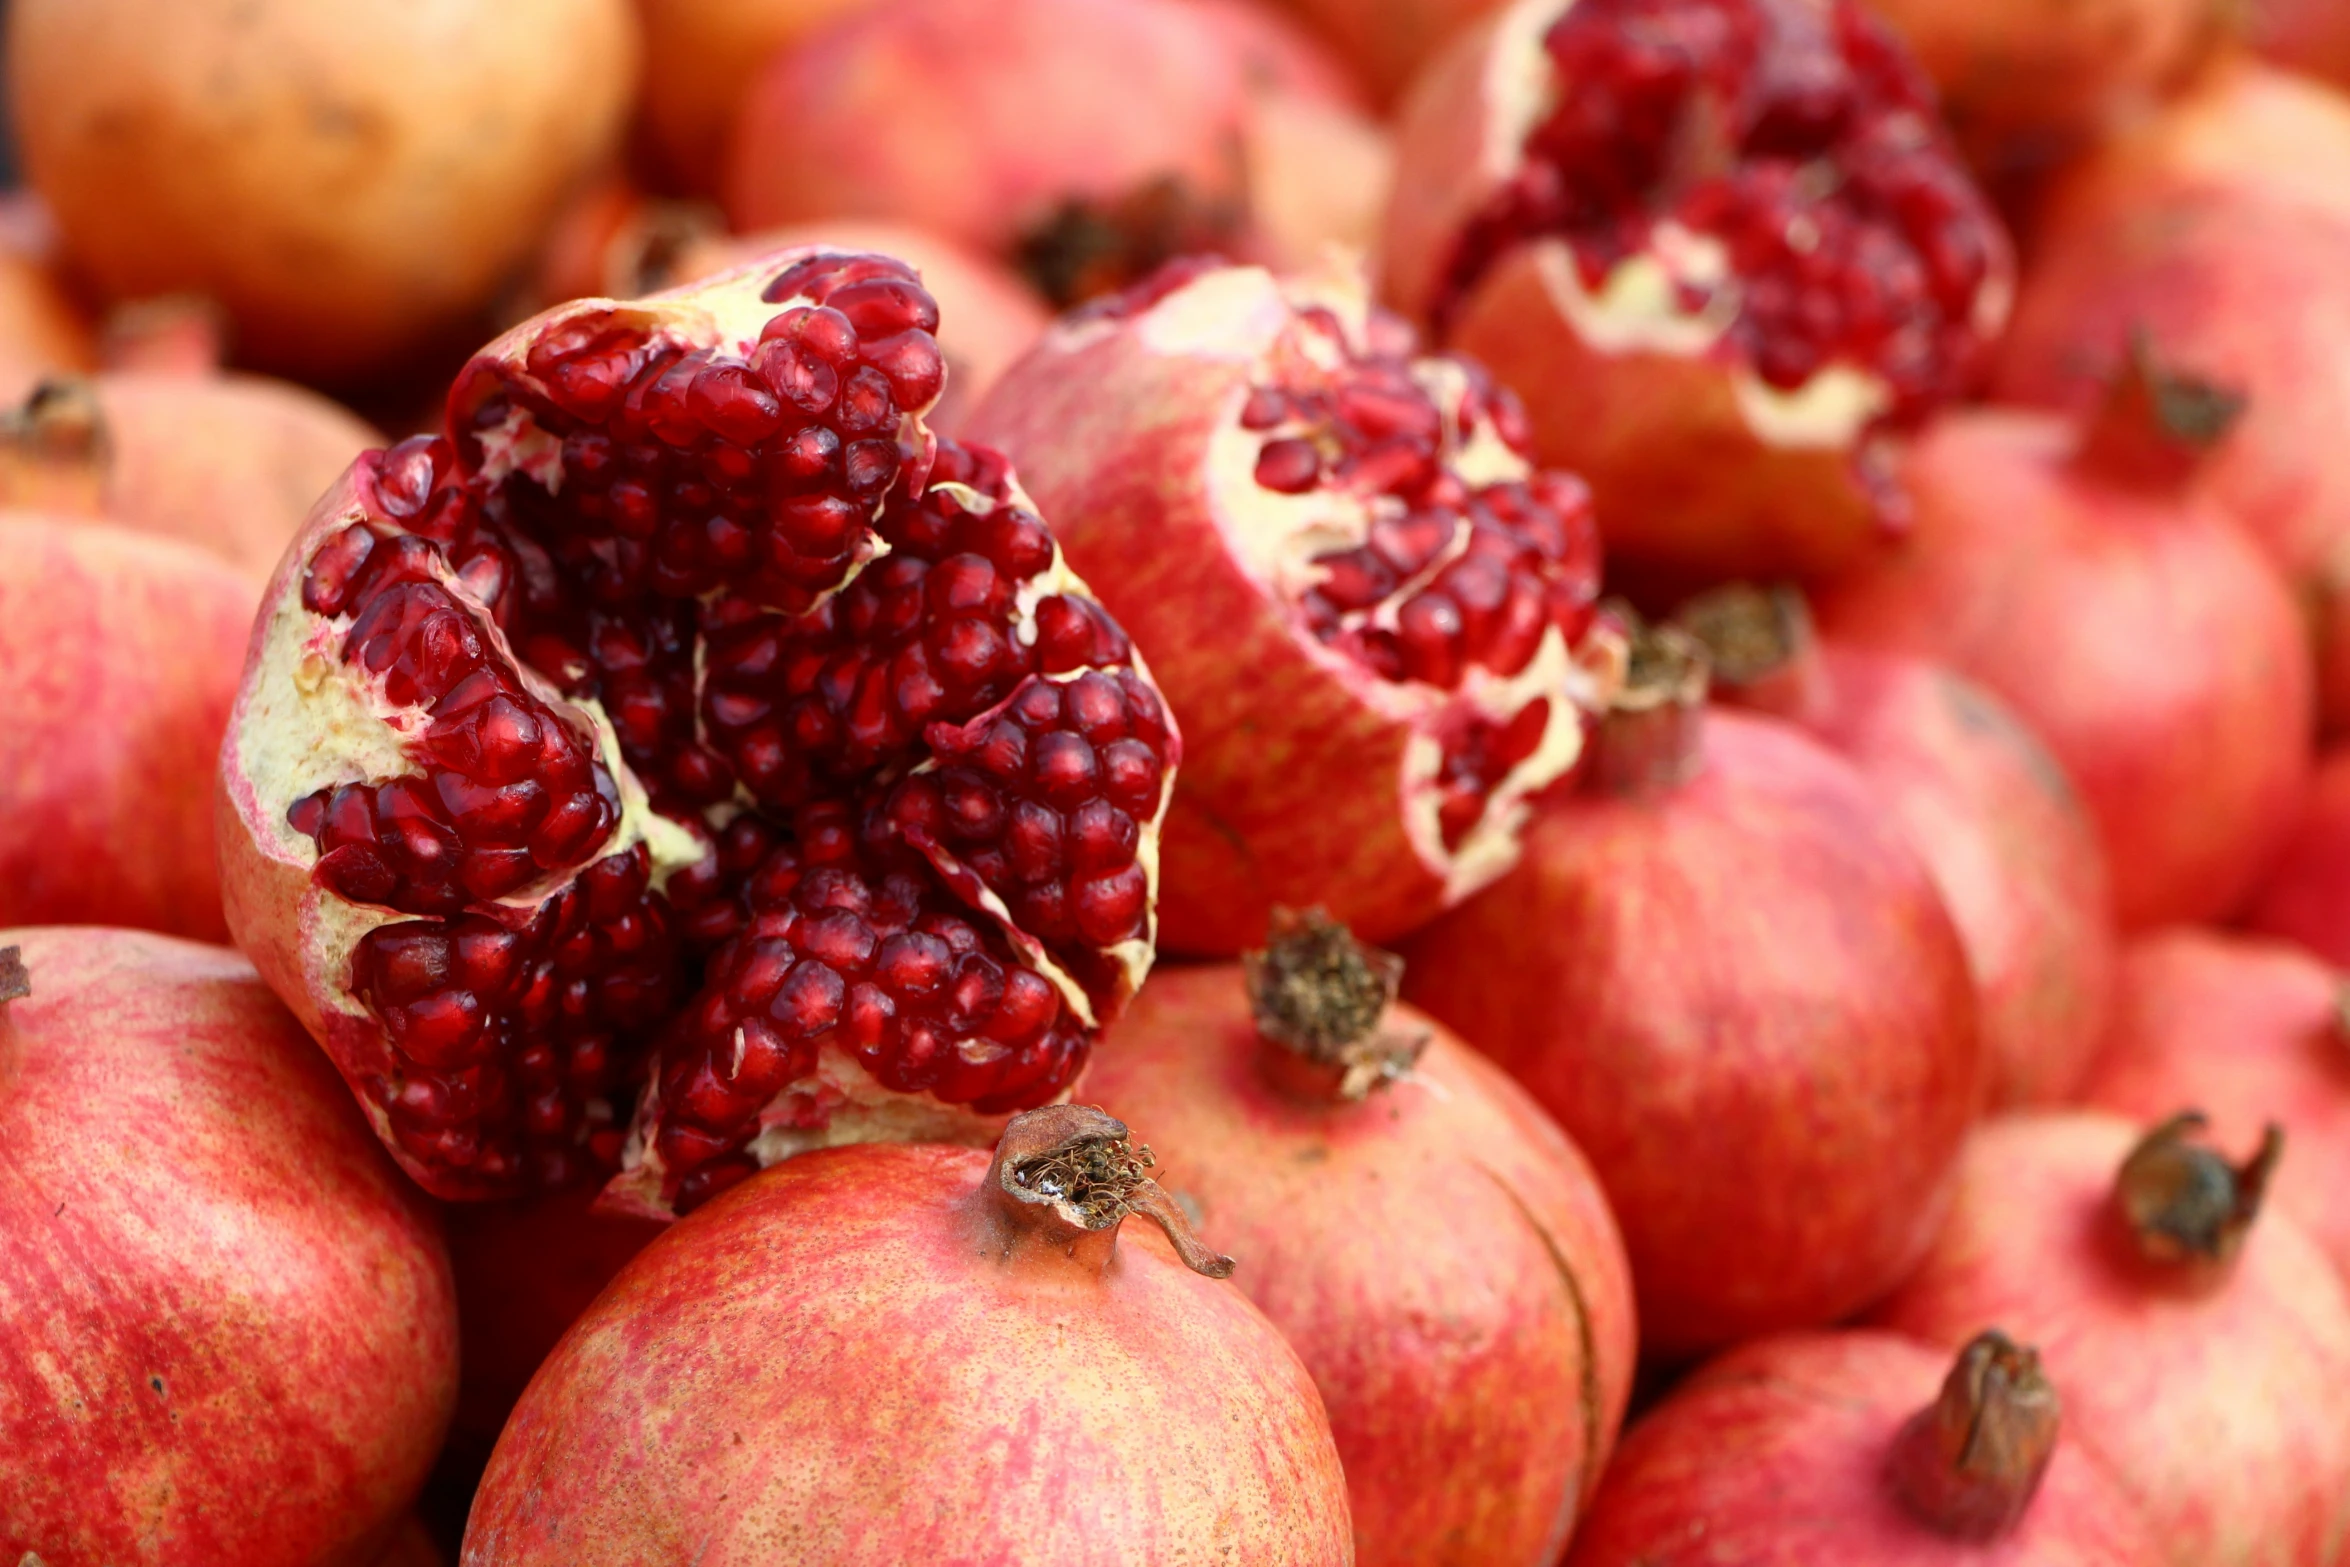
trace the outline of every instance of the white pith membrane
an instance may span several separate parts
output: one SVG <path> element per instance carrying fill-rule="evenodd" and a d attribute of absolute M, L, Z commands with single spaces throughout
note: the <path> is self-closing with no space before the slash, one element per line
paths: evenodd
<path fill-rule="evenodd" d="M 305 590 L 327 545 L 349 524 L 366 523 L 382 541 L 403 527 L 359 496 L 342 516 L 311 525 L 308 556 L 285 576 L 248 678 L 243 721 L 230 743 L 260 808 L 252 825 L 270 857 L 311 870 L 323 856 L 319 843 L 287 819 L 289 804 L 328 789 L 430 775 L 438 763 L 415 747 L 433 718 L 426 705 L 402 706 L 345 649 L 366 600 L 330 617 L 305 606 Z M 768 321 L 811 300 L 807 294 L 762 302 L 761 285 L 814 250 L 768 257 L 647 302 L 579 301 L 515 330 L 476 358 L 452 405 L 450 429 L 501 389 L 538 386 L 523 360 L 529 346 L 580 320 L 641 333 L 651 342 L 747 357 Z M 465 916 L 502 907 L 521 920 L 599 861 L 644 846 L 654 894 L 711 853 L 696 832 L 654 809 L 601 702 L 568 698 L 512 648 L 492 613 L 444 555 L 431 573 L 489 648 L 489 660 L 592 743 L 618 794 L 618 822 L 577 861 L 497 899 L 468 901 Z M 827 1035 L 811 1071 L 774 1096 L 747 1147 L 761 1166 L 808 1147 L 885 1137 L 989 1143 L 1017 1108 L 989 1112 L 886 1086 Z M 354 987 L 353 956 L 379 927 L 452 917 L 355 902 L 313 879 L 303 892 L 300 962 L 312 1001 L 381 1039 L 398 1068 L 399 1048 Z M 998 930 L 1016 963 L 1045 979 L 1068 1017 L 1090 1034 L 1105 1019 L 1096 998 L 942 842 L 917 850 L 976 926 Z M 491 491 L 510 477 L 560 498 L 564 480 L 563 442 L 515 398 L 503 417 L 471 430 L 482 452 L 471 478 Z M 1140 933 L 1094 949 L 1118 979 L 1109 988 L 1112 1003 L 1139 986 L 1153 959 L 1159 874 L 1157 839 L 1172 793 L 1178 745 L 1169 722 L 1163 779 L 1133 851 L 1146 893 Z M 658 1111 L 659 1041 L 643 1055 L 641 1094 L 612 1201 L 654 1215 L 670 1213 L 662 1160 L 648 1133 Z M 1038 607 L 1052 597 L 1093 603 L 1054 541 L 1048 567 L 1017 582 L 1005 631 L 1023 649 L 1039 644 Z M 1066 688 L 1095 672 L 1124 670 L 1149 690 L 1149 672 L 1130 648 L 1118 661 L 1012 678 L 1002 699 L 950 728 L 978 732 L 1034 683 Z M 872 527 L 906 482 L 902 473 L 872 498 L 862 537 L 836 586 L 817 595 L 819 605 L 836 597 L 891 549 Z M 1035 505 L 1007 474 L 1003 500 L 943 477 L 922 492 L 950 496 L 972 517 L 1012 508 L 1035 517 Z M 715 835 L 746 812 L 780 823 L 738 779 L 732 797 L 705 808 L 700 825 Z M 852 799 L 878 800 L 888 782 L 938 771 L 942 759 L 929 750 L 917 764 L 856 785 Z M 704 640 L 696 633 L 692 725 L 695 741 L 706 744 Z M 935 451 L 917 410 L 900 410 L 901 450 Z M 357 1093 L 380 1136 L 406 1158 L 386 1106 Z M 597 1100 L 583 1109 L 587 1125 L 609 1125 L 627 1107 Z M 698 983 L 687 968 L 677 1007 L 690 1005 Z M 702 600 L 722 600 L 735 583 L 723 582 Z M 1065 1100 L 1073 1079 L 1049 1097 Z"/>
<path fill-rule="evenodd" d="M 1647 247 L 1614 263 L 1595 289 L 1587 283 L 1572 243 L 1561 235 L 1543 235 L 1520 240 L 1555 309 L 1584 344 L 1610 357 L 1640 354 L 1710 362 L 1723 376 L 1746 426 L 1761 445 L 1782 449 L 1847 450 L 1866 446 L 1896 405 L 1892 385 L 1871 366 L 1832 360 L 1794 389 L 1777 387 L 1756 374 L 1742 351 L 1725 340 L 1742 307 L 1742 288 L 1722 241 L 1668 220 L 1654 224 Z M 1477 174 L 1491 188 L 1505 184 L 1525 160 L 1528 140 L 1559 106 L 1563 85 L 1544 44 L 1546 34 L 1579 0 L 1522 0 L 1496 17 L 1484 63 L 1485 102 L 1491 105 L 1478 147 Z M 1994 266 L 1973 302 L 1972 326 L 1985 341 L 1997 338 L 2014 299 L 2014 280 L 2008 271 Z"/>
<path fill-rule="evenodd" d="M 1604 634 L 1571 646 L 1559 625 L 1547 625 L 1529 662 L 1506 677 L 1472 660 L 1455 687 L 1383 677 L 1298 623 L 1295 644 L 1374 712 L 1409 731 L 1396 788 L 1406 834 L 1420 860 L 1454 902 L 1487 885 L 1515 864 L 1533 796 L 1565 774 L 1582 754 L 1583 714 L 1605 711 L 1622 659 Z M 1375 522 L 1404 517 L 1410 506 L 1395 495 L 1355 493 L 1329 484 L 1290 495 L 1265 488 L 1254 475 L 1260 451 L 1269 440 L 1316 433 L 1303 420 L 1247 429 L 1239 416 L 1253 386 L 1277 383 L 1284 364 L 1336 371 L 1369 352 L 1373 327 L 1368 297 L 1354 268 L 1279 281 L 1261 268 L 1212 269 L 1164 295 L 1119 328 L 1133 329 L 1153 353 L 1227 361 L 1249 367 L 1248 382 L 1235 385 L 1206 453 L 1207 490 L 1230 556 L 1270 602 L 1290 608 L 1331 574 L 1315 557 L 1364 545 Z M 1539 743 L 1490 784 L 1482 813 L 1457 844 L 1448 845 L 1438 819 L 1446 735 L 1471 720 L 1502 727 L 1533 702 L 1551 702 Z M 1482 418 L 1464 429 L 1456 414 L 1469 381 L 1460 361 L 1416 356 L 1409 371 L 1443 416 L 1438 463 L 1471 488 L 1530 478 L 1534 465 Z M 1463 518 L 1448 545 L 1369 610 L 1350 611 L 1341 624 L 1394 629 L 1401 606 L 1467 551 L 1471 530 Z M 1113 324 L 1087 322 L 1064 329 L 1072 347 Z M 1300 310 L 1327 311 L 1340 325 L 1337 337 Z"/>

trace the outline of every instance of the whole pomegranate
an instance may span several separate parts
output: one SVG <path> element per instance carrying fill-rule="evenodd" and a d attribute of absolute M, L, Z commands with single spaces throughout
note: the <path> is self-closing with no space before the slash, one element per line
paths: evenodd
<path fill-rule="evenodd" d="M 1988 1329 L 1966 1344 L 1955 1359 L 1901 1335 L 1872 1331 L 1789 1334 L 1743 1344 L 1682 1382 L 1626 1436 L 1568 1567 L 1662 1567 L 1799 1562 L 1811 1567 L 1924 1567 L 1977 1562 L 2008 1567 L 2145 1567 L 2161 1557 L 2137 1503 L 2063 1432 L 2063 1403 L 2035 1351 Z"/>
<path fill-rule="evenodd" d="M 1251 185 L 1265 164 L 1271 190 L 1292 195 L 1298 182 L 1292 120 L 1305 113 L 1320 121 L 1348 108 L 1321 83 L 1303 82 L 1196 0 L 902 0 L 842 17 L 774 59 L 752 89 L 734 130 L 724 198 L 729 218 L 746 232 L 844 217 L 918 223 L 982 253 L 1014 264 L 1056 306 L 1117 290 L 1179 254 L 1257 248 Z M 1330 184 L 1363 182 L 1363 161 L 1340 149 L 1344 164 L 1322 171 Z M 1272 146 L 1261 148 L 1254 128 L 1260 104 L 1270 105 Z"/>
<path fill-rule="evenodd" d="M 2079 788 L 2104 840 L 2118 917 L 2125 929 L 2224 915 L 2241 905 L 2299 808 L 2312 766 L 2312 671 L 2294 602 L 2275 568 L 2194 477 L 2200 454 L 2226 427 L 2235 404 L 2215 391 L 2170 378 L 2141 361 L 2088 422 L 2005 410 L 1969 411 L 1948 416 L 1915 445 L 1903 474 L 1917 506 L 1917 526 L 1902 548 L 1818 595 L 1819 616 L 1831 638 L 1942 660 L 2003 698 L 2037 731 Z"/>
<path fill-rule="evenodd" d="M 229 560 L 259 581 L 274 568 L 317 497 L 359 453 L 383 441 L 376 431 L 340 406 L 303 388 L 261 377 L 117 372 L 90 378 L 46 380 L 19 408 L 0 418 L 0 504 L 98 516 L 136 530 L 184 539 Z"/>
<path fill-rule="evenodd" d="M 2284 1126 L 2291 1148 L 2270 1185 L 2273 1201 L 2320 1244 L 2350 1278 L 2350 1213 L 2340 1199 L 2350 1187 L 2350 979 L 2282 941 L 2179 928 L 2140 938 L 2124 954 L 2111 1036 L 2082 1093 L 2083 1102 L 2142 1119 L 2158 1118 L 2183 1103 L 2199 1106 L 2225 1133 L 2246 1137 L 2270 1119 Z"/>
<path fill-rule="evenodd" d="M 1151 960 L 1158 832 L 1180 747 L 1171 719 L 1126 638 L 1075 578 L 999 455 L 939 441 L 920 421 L 943 383 L 936 304 L 901 261 L 802 250 L 637 301 L 580 300 L 521 325 L 474 358 L 451 391 L 445 433 L 364 456 L 319 504 L 270 585 L 220 764 L 224 895 L 240 942 L 334 1057 L 395 1155 L 434 1195 L 467 1199 L 558 1187 L 627 1162 L 615 1203 L 663 1215 L 810 1144 L 885 1135 L 985 1140 L 1013 1110 L 1058 1099 Z"/>
<path fill-rule="evenodd" d="M 696 195 L 714 195 L 719 188 L 730 129 L 763 65 L 832 18 L 872 6 L 874 0 L 634 0 L 644 42 L 640 109 L 643 139 L 668 186 Z"/>
<path fill-rule="evenodd" d="M 1635 643 L 1629 687 L 1601 722 L 1584 791 L 1549 803 L 1529 828 L 1521 866 L 1406 945 L 1405 994 L 1517 1076 L 1590 1158 L 1626 1237 L 1646 1349 L 1670 1356 L 1846 1316 L 1894 1286 L 1929 1245 L 1954 1180 L 1958 1148 L 1982 1098 L 1983 1060 L 1965 952 L 1926 868 L 1862 775 L 1788 724 L 1704 708 L 1705 667 L 1696 643 L 1667 629 Z"/>
<path fill-rule="evenodd" d="M 142 932 L 58 927 L 0 934 L 0 1303 L 0 1556 L 12 1561 L 140 1567 L 294 1567 L 369 1562 L 387 1546 L 431 1465 L 455 1393 L 457 1332 L 448 1262 L 428 1208 L 375 1146 L 323 1058 L 237 953 Z"/>
<path fill-rule="evenodd" d="M 813 1567 L 884 1562 L 1142 1563 L 1336 1567 L 1352 1561 L 1344 1477 L 1314 1385 L 1273 1326 L 1222 1279 L 1233 1263 L 1203 1248 L 1122 1123 L 1095 1109 L 1065 1104 L 1014 1117 L 994 1153 L 926 1145 L 830 1149 L 767 1172 L 653 1243 L 587 1311 L 530 1386 L 498 1446 L 472 1508 L 462 1560 L 470 1567 L 778 1559 Z M 1165 1231 L 1121 1235 L 1121 1221 L 1137 1213 Z"/>
<path fill-rule="evenodd" d="M 0 924 L 47 922 L 130 925 L 215 941 L 226 940 L 207 779 L 228 718 L 257 595 L 253 579 L 194 546 L 104 525 L 19 512 L 0 514 L 0 764 Z"/>
<path fill-rule="evenodd" d="M 1892 439 L 1967 388 L 2007 305 L 2008 241 L 1939 126 L 1928 89 L 1896 38 L 1854 0 L 1518 0 L 1455 43 L 1414 90 L 1398 132 L 1398 164 L 1382 254 L 1384 295 L 1525 397 L 1540 460 L 1583 472 L 1594 488 L 1611 553 L 1663 579 L 1816 573 L 1850 562 L 1903 518 L 1891 471 Z"/>
<path fill-rule="evenodd" d="M 2343 1386 L 2350 1375 L 2350 1289 L 2303 1230 L 2282 1214 L 2253 1219 L 2282 1144 L 2274 1126 L 2251 1162 L 2238 1169 L 2196 1138 L 2202 1118 L 2183 1113 L 2142 1134 L 2136 1124 L 2104 1114 L 2041 1112 L 1993 1118 L 1969 1140 L 1955 1209 L 1924 1265 L 1875 1315 L 1882 1324 L 1952 1348 L 1993 1320 L 2038 1346 L 2062 1399 L 2072 1435 L 2141 1507 L 2177 1567 L 2294 1567 L 2336 1560 L 2350 1503 L 2350 1411 L 2311 1390 Z"/>
<path fill-rule="evenodd" d="M 228 310 L 241 358 L 308 379 L 356 380 L 421 351 L 486 308 L 572 184 L 615 143 L 636 69 L 636 38 L 627 0 L 340 0 L 196 0 L 159 9 L 140 0 L 26 0 L 9 8 L 7 39 L 10 107 L 27 174 L 54 211 L 71 261 L 111 300 L 180 291 L 208 294 Z"/>
<path fill-rule="evenodd" d="M 2107 872 L 2096 828 L 2060 765 L 2002 703 L 1963 678 L 1929 661 L 1818 642 L 1800 596 L 1733 585 L 1690 602 L 1675 618 L 1707 646 L 1716 690 L 1733 703 L 1795 723 L 1858 767 L 1926 863 L 1959 930 L 1975 980 L 1992 1109 L 2020 1103 L 2068 1101 L 2101 1041 L 2112 989 L 2115 946 Z"/>
<path fill-rule="evenodd" d="M 1570 475 L 1531 468 L 1517 403 L 1468 360 L 1418 356 L 1409 330 L 1370 307 L 1350 275 L 1280 280 L 1262 269 L 1194 262 L 1066 320 L 1006 373 L 968 423 L 970 437 L 1005 448 L 1060 527 L 1072 560 L 1136 636 L 1191 734 L 1194 748 L 1168 823 L 1163 940 L 1176 951 L 1230 956 L 1262 941 L 1271 906 L 1322 906 L 1368 941 L 1401 935 L 1500 875 L 1513 862 L 1532 796 L 1564 774 L 1581 749 L 1580 703 L 1604 690 L 1613 643 L 1592 636 L 1599 552 L 1586 489 Z"/>
<path fill-rule="evenodd" d="M 1392 1002 L 1400 965 L 1317 915 L 1278 919 L 1269 949 L 1241 964 L 1162 969 L 1104 1041 L 1086 1089 L 1186 1158 L 1172 1192 L 1242 1263 L 1236 1279 L 1300 1354 L 1327 1407 L 1349 1486 L 1359 1563 L 1551 1567 L 1600 1478 L 1628 1397 L 1635 1353 L 1629 1265 L 1589 1166 L 1520 1088 L 1426 1016 Z"/>
<path fill-rule="evenodd" d="M 2350 747 L 2339 747 L 2321 761 L 2305 812 L 2283 844 L 2252 902 L 2246 922 L 2252 929 L 2295 941 L 2332 964 L 2350 971 Z"/>
<path fill-rule="evenodd" d="M 2095 408 L 2138 334 L 2149 334 L 2173 363 L 2245 393 L 2244 415 L 2212 452 L 2201 481 L 2263 544 L 2304 595 L 2328 661 L 2325 716 L 2334 728 L 2350 727 L 2350 466 L 2336 452 L 2337 435 L 2350 419 L 2350 174 L 2350 102 L 2319 85 L 2249 63 L 2231 62 L 2208 73 L 2188 96 L 2132 133 L 2115 138 L 2061 179 L 2041 205 L 2033 256 L 1997 371 L 1997 389 L 2012 400 L 2083 411 Z"/>
<path fill-rule="evenodd" d="M 564 1333 L 628 1261 L 661 1232 L 661 1225 L 647 1219 L 593 1212 L 594 1188 L 576 1188 L 507 1202 L 447 1204 L 444 1225 L 456 1283 L 462 1362 L 451 1444 L 484 1459 L 531 1377 Z"/>

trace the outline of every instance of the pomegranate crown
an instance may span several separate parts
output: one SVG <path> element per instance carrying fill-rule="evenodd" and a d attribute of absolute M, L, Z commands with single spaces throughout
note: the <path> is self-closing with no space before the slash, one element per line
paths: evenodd
<path fill-rule="evenodd" d="M 2115 1183 L 2115 1206 L 2138 1252 L 2149 1261 L 2167 1265 L 2226 1265 L 2238 1254 L 2259 1210 L 2283 1150 L 2284 1134 L 2281 1126 L 2269 1122 L 2254 1157 L 2238 1167 L 2212 1148 L 2190 1139 L 2207 1129 L 2208 1119 L 2200 1110 L 2184 1110 L 2151 1130 L 2123 1161 Z"/>
<path fill-rule="evenodd" d="M 2025 1514 L 2053 1455 L 2061 1422 L 2061 1400 L 2042 1370 L 2036 1349 L 2018 1345 L 1995 1327 L 1981 1333 L 1961 1350 L 1934 1403 L 1914 1415 L 1896 1438 L 1887 1474 L 1895 1493 L 1912 1514 L 1944 1534 L 1965 1540 L 1988 1541 L 2011 1531 Z"/>
<path fill-rule="evenodd" d="M 1260 1035 L 1307 1060 L 1339 1071 L 1338 1097 L 1358 1101 L 1375 1089 L 1408 1075 L 1432 1038 L 1430 1030 L 1385 1026 L 1398 994 L 1404 965 L 1401 957 L 1363 944 L 1319 907 L 1300 912 L 1278 907 L 1271 912 L 1268 947 L 1243 956 L 1244 981 Z"/>
<path fill-rule="evenodd" d="M 1199 1241 L 1182 1209 L 1148 1173 L 1156 1162 L 1148 1147 L 1134 1142 L 1127 1126 L 1096 1107 L 1057 1103 L 1012 1117 L 999 1139 L 987 1186 L 999 1196 L 998 1211 L 1018 1232 L 1040 1236 L 1076 1256 L 1090 1237 L 1112 1238 L 1125 1217 L 1138 1214 L 1158 1224 L 1187 1268 L 1210 1278 L 1228 1278 L 1236 1265 L 1232 1258 L 1213 1252 Z"/>

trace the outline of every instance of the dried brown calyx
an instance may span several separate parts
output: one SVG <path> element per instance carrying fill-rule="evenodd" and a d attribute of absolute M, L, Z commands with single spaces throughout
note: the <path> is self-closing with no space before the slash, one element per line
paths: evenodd
<path fill-rule="evenodd" d="M 1408 1075 L 1431 1040 L 1430 1030 L 1394 1026 L 1391 1017 L 1404 966 L 1399 956 L 1364 945 L 1319 907 L 1301 912 L 1278 908 L 1272 911 L 1267 948 L 1243 956 L 1244 979 L 1257 1027 L 1264 1038 L 1317 1065 L 1338 1072 L 1337 1093 L 1342 1100 L 1359 1101 L 1376 1088 Z"/>
<path fill-rule="evenodd" d="M 1732 583 L 1706 591 L 1683 603 L 1674 613 L 1670 624 L 1696 639 L 1706 651 L 1712 684 L 1748 707 L 1787 716 L 1795 716 L 1823 702 L 1825 681 L 1812 615 L 1800 592 L 1793 587 Z"/>
<path fill-rule="evenodd" d="M 1987 1542 L 2011 1531 L 2026 1513 L 2054 1452 L 2061 1422 L 2060 1396 L 2041 1368 L 2037 1352 L 1994 1329 L 1981 1333 L 1961 1351 L 1935 1402 L 1912 1417 L 1896 1437 L 1888 1466 L 1888 1480 L 1903 1505 L 1922 1522 L 1952 1538 Z"/>
<path fill-rule="evenodd" d="M 1700 767 L 1703 713 L 1710 687 L 1711 662 L 1703 642 L 1675 625 L 1644 626 L 1628 608 L 1616 606 L 1609 613 L 1629 629 L 1628 663 L 1620 685 L 1597 729 L 1590 782 L 1608 794 L 1639 796 L 1668 792 L 1693 778 Z"/>
<path fill-rule="evenodd" d="M 2123 1162 L 2115 1183 L 2115 1206 L 2140 1255 L 2162 1264 L 2225 1264 L 2234 1258 L 2254 1222 L 2283 1149 L 2283 1128 L 2270 1122 L 2252 1159 L 2239 1166 L 2193 1138 L 2207 1128 L 2207 1117 L 2191 1109 L 2178 1114 L 2150 1131 Z"/>
<path fill-rule="evenodd" d="M 32 993 L 28 973 L 23 963 L 20 947 L 10 946 L 0 949 L 0 1004 L 28 997 Z"/>
<path fill-rule="evenodd" d="M 2232 429 L 2248 404 L 2242 393 L 2178 370 L 2162 361 L 2150 338 L 2142 330 L 2133 336 L 2130 350 L 2082 439 L 2080 461 L 2123 483 L 2168 487 L 2183 482 Z"/>
<path fill-rule="evenodd" d="M 1107 1263 L 1119 1225 L 1130 1215 L 1140 1215 L 1158 1224 L 1187 1268 L 1217 1280 L 1230 1276 L 1235 1262 L 1201 1244 L 1179 1206 L 1148 1173 L 1155 1163 L 1149 1148 L 1132 1141 L 1128 1126 L 1097 1108 L 1061 1103 L 1014 1116 L 1000 1137 L 986 1184 L 1006 1254 L 1035 1239 L 1097 1268 Z"/>
<path fill-rule="evenodd" d="M 107 425 L 91 382 L 79 376 L 48 378 L 37 385 L 22 404 L 0 413 L 0 506 L 91 516 L 103 511 L 105 484 L 111 465 L 111 442 Z"/>

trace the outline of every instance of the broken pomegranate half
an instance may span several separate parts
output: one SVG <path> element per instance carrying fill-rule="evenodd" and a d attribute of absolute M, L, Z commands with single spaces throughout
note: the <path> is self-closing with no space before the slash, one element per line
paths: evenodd
<path fill-rule="evenodd" d="M 1895 36 L 1856 0 L 1519 0 L 1462 39 L 1423 79 L 1404 114 L 1382 262 L 1386 298 L 1486 364 L 1526 399 L 1539 458 L 1584 473 L 1596 492 L 1611 552 L 1671 579 L 1832 570 L 1901 518 L 1884 447 L 1970 384 L 2012 295 L 2009 243 L 1937 120 L 1930 90 Z"/>
<path fill-rule="evenodd" d="M 1069 554 L 1149 655 L 1194 744 L 1170 821 L 1164 937 L 1174 951 L 1230 955 L 1263 943 L 1272 907 L 1320 905 L 1373 940 L 1402 935 L 1510 869 L 1532 796 L 1566 772 L 1581 750 L 1581 709 L 1605 701 L 1613 640 L 1590 637 L 1599 582 L 1598 539 L 1585 486 L 1572 475 L 1533 469 L 1517 402 L 1470 360 L 1420 356 L 1410 327 L 1373 308 L 1353 274 L 1281 280 L 1258 268 L 1190 259 L 1061 322 L 1001 377 L 965 428 L 1009 453 L 1060 527 Z"/>
<path fill-rule="evenodd" d="M 811 1145 L 898 1135 L 986 1143 L 1009 1113 L 1065 1095 L 1096 1032 L 1140 982 L 1153 954 L 1157 839 L 1181 743 L 1128 639 L 1077 579 L 1001 457 L 934 438 L 920 418 L 942 390 L 936 305 L 908 266 L 886 257 L 800 250 L 637 301 L 576 300 L 517 327 L 474 358 L 452 388 L 445 433 L 363 456 L 319 505 L 279 569 L 264 605 L 222 760 L 226 897 L 236 935 L 333 1056 L 392 1152 L 436 1196 L 470 1198 L 554 1187 L 621 1168 L 606 1201 L 643 1213 L 683 1211 L 763 1165 Z"/>

